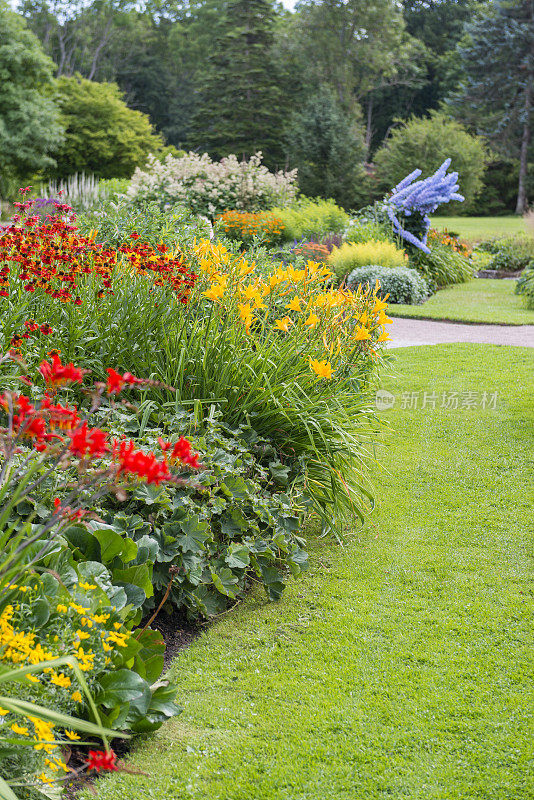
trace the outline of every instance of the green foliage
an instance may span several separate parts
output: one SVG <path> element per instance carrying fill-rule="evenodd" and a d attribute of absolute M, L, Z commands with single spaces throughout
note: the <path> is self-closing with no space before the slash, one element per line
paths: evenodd
<path fill-rule="evenodd" d="M 54 165 L 53 155 L 62 139 L 62 128 L 53 102 L 42 95 L 44 89 L 51 85 L 53 64 L 43 51 L 37 38 L 27 28 L 21 17 L 9 10 L 6 3 L 1 0 L 0 5 L 0 194 L 5 196 L 16 194 L 16 181 L 26 182 L 32 174 Z"/>
<path fill-rule="evenodd" d="M 188 209 L 178 205 L 162 209 L 160 204 L 155 202 L 141 202 L 135 205 L 121 199 L 115 202 L 111 201 L 100 203 L 90 211 L 77 216 L 77 223 L 83 235 L 87 236 L 96 231 L 98 240 L 113 248 L 132 243 L 131 234 L 136 234 L 155 248 L 160 243 L 172 248 L 179 244 L 190 245 L 196 236 L 200 238 L 209 234 L 209 223 L 192 214 Z"/>
<path fill-rule="evenodd" d="M 377 190 L 382 194 L 387 192 L 413 170 L 420 167 L 424 175 L 431 174 L 449 157 L 452 159 L 451 168 L 459 173 L 460 192 L 465 196 L 465 203 L 450 203 L 445 207 L 451 215 L 458 213 L 469 213 L 481 188 L 486 160 L 486 150 L 482 139 L 470 134 L 458 123 L 448 118 L 442 113 L 435 112 L 428 118 L 412 118 L 395 129 L 375 155 Z"/>
<path fill-rule="evenodd" d="M 522 295 L 525 299 L 526 307 L 534 310 L 534 259 L 527 266 L 523 273 L 517 281 L 515 290 L 516 294 Z"/>
<path fill-rule="evenodd" d="M 392 227 L 390 221 L 382 222 L 372 219 L 367 220 L 355 218 L 351 220 L 343 235 L 344 241 L 354 244 L 359 244 L 367 242 L 370 240 L 396 241 L 398 237 L 394 238 Z"/>
<path fill-rule="evenodd" d="M 479 243 L 478 249 L 491 254 L 493 259 L 488 263 L 487 268 L 502 271 L 508 271 L 512 272 L 519 271 L 527 267 L 534 258 L 534 238 L 528 235 L 518 236 L 507 236 L 490 239 Z"/>
<path fill-rule="evenodd" d="M 323 87 L 318 93 L 310 97 L 289 119 L 286 132 L 287 146 L 291 166 L 298 168 L 299 189 L 306 195 L 330 197 L 346 208 L 353 208 L 362 197 L 360 186 L 363 180 L 362 162 L 364 157 L 363 131 L 359 117 L 348 117 L 329 88 Z"/>
<path fill-rule="evenodd" d="M 354 291 L 360 284 L 364 287 L 367 283 L 373 289 L 377 280 L 380 282 L 380 296 L 389 295 L 388 303 L 413 304 L 419 304 L 428 298 L 429 290 L 425 280 L 416 270 L 405 267 L 384 267 L 371 265 L 357 268 L 350 273 L 347 279 L 347 286 Z"/>
<path fill-rule="evenodd" d="M 471 260 L 449 246 L 435 243 L 432 247 L 429 255 L 419 250 L 412 255 L 412 265 L 423 274 L 432 290 L 453 284 L 466 282 L 474 278 L 474 265 Z"/>
<path fill-rule="evenodd" d="M 345 211 L 336 204 L 333 199 L 321 200 L 312 200 L 308 198 L 303 198 L 292 205 L 282 208 L 274 208 L 270 211 L 275 217 L 281 220 L 284 226 L 283 235 L 286 240 L 290 241 L 295 240 L 299 241 L 304 238 L 321 237 L 329 233 L 339 233 L 343 231 L 348 221 L 348 216 Z"/>
<path fill-rule="evenodd" d="M 404 251 L 391 242 L 378 240 L 370 240 L 357 244 L 346 242 L 339 248 L 334 248 L 330 256 L 329 261 L 339 279 L 343 279 L 349 272 L 359 267 L 372 265 L 389 268 L 394 267 L 407 267 L 408 257 Z"/>
<path fill-rule="evenodd" d="M 56 155 L 57 166 L 50 173 L 56 178 L 64 178 L 76 172 L 89 172 L 100 178 L 130 178 L 136 167 L 145 164 L 148 154 L 159 150 L 163 144 L 161 137 L 155 134 L 147 116 L 128 107 L 124 101 L 122 92 L 115 84 L 94 82 L 78 77 L 63 77 L 56 80 L 55 98 L 60 111 L 62 124 L 65 129 L 65 138 Z"/>

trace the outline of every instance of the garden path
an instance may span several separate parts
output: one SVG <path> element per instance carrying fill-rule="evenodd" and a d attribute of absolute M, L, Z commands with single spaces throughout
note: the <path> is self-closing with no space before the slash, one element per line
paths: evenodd
<path fill-rule="evenodd" d="M 534 325 L 523 325 L 519 326 L 483 324 L 464 324 L 439 321 L 404 318 L 394 318 L 393 323 L 389 328 L 389 332 L 392 339 L 390 346 L 394 348 L 421 345 L 432 345 L 450 343 L 466 343 L 508 345 L 528 347 L 534 348 Z"/>

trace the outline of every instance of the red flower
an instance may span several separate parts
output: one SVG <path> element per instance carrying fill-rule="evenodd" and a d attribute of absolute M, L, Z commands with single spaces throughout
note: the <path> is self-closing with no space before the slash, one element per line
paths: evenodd
<path fill-rule="evenodd" d="M 49 335 L 54 331 L 48 323 L 45 323 L 40 326 L 40 332 L 44 335 Z"/>
<path fill-rule="evenodd" d="M 100 429 L 96 428 L 88 428 L 86 420 L 82 425 L 71 434 L 71 442 L 69 449 L 73 454 L 79 457 L 84 457 L 89 454 L 92 457 L 100 457 L 109 450 L 106 433 Z"/>
<path fill-rule="evenodd" d="M 165 461 L 158 461 L 152 452 L 146 454 L 140 450 L 136 450 L 134 444 L 131 440 L 120 442 L 114 440 L 114 458 L 119 462 L 119 468 L 118 473 L 133 474 L 146 479 L 148 483 L 153 483 L 158 485 L 164 481 L 171 480 L 172 476 Z"/>
<path fill-rule="evenodd" d="M 35 322 L 36 321 L 31 319 L 26 321 L 25 321 L 24 325 L 25 327 L 29 332 L 33 332 L 39 329 L 39 325 Z"/>
<path fill-rule="evenodd" d="M 195 469 L 199 469 L 198 454 L 191 452 L 191 443 L 182 436 L 174 446 L 171 455 L 171 461 L 180 461 Z"/>
<path fill-rule="evenodd" d="M 89 370 L 77 368 L 71 363 L 64 365 L 61 362 L 59 356 L 52 356 L 52 364 L 45 361 L 41 362 L 39 367 L 39 371 L 42 375 L 46 383 L 56 386 L 59 386 L 74 382 L 82 382 L 84 374 Z"/>
<path fill-rule="evenodd" d="M 103 751 L 99 751 L 89 750 L 89 757 L 86 762 L 88 770 L 105 771 L 116 771 L 119 769 L 116 765 L 116 755 L 113 750 L 107 752 Z"/>
<path fill-rule="evenodd" d="M 133 231 L 129 238 L 136 240 L 140 238 L 140 235 L 135 231 Z"/>
<path fill-rule="evenodd" d="M 124 387 L 127 384 L 131 385 L 145 383 L 142 379 L 137 378 L 128 372 L 124 373 L 122 376 L 112 368 L 107 368 L 108 377 L 106 386 L 108 394 L 118 394 Z"/>

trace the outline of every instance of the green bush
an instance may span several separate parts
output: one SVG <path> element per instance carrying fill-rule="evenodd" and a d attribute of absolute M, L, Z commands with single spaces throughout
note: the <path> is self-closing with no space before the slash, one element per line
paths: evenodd
<path fill-rule="evenodd" d="M 482 139 L 470 134 L 459 124 L 440 112 L 433 112 L 429 118 L 412 118 L 397 127 L 375 155 L 377 191 L 382 195 L 388 192 L 413 170 L 419 167 L 424 175 L 431 175 L 448 157 L 452 159 L 451 168 L 459 173 L 460 192 L 466 198 L 464 203 L 453 202 L 446 206 L 446 213 L 452 216 L 459 214 L 467 214 L 471 211 L 476 197 L 481 190 L 486 160 L 486 150 Z"/>
<path fill-rule="evenodd" d="M 478 246 L 479 250 L 491 254 L 492 258 L 486 268 L 491 269 L 514 272 L 524 269 L 534 257 L 534 237 L 526 235 L 511 236 L 499 237 L 481 242 Z"/>
<path fill-rule="evenodd" d="M 426 279 L 432 291 L 453 284 L 468 282 L 474 277 L 475 267 L 472 261 L 448 245 L 434 244 L 429 254 L 418 251 L 414 252 L 411 262 L 413 266 L 419 270 Z"/>
<path fill-rule="evenodd" d="M 129 108 L 124 101 L 122 93 L 116 84 L 89 81 L 78 76 L 70 77 L 62 76 L 56 80 L 55 98 L 60 111 L 60 119 L 65 131 L 65 136 L 55 155 L 57 166 L 50 171 L 51 177 L 64 179 L 75 173 L 91 173 L 100 178 L 130 178 L 136 167 L 144 165 L 149 154 L 163 148 L 163 140 L 154 131 L 147 115 Z"/>
<path fill-rule="evenodd" d="M 346 242 L 339 248 L 334 248 L 330 256 L 329 261 L 339 279 L 343 279 L 350 271 L 362 266 L 375 265 L 389 268 L 394 267 L 407 266 L 408 257 L 404 251 L 391 242 L 378 240 L 371 240 L 357 244 Z"/>
<path fill-rule="evenodd" d="M 283 236 L 287 241 L 307 239 L 314 237 L 321 237 L 329 233 L 341 233 L 347 224 L 349 218 L 345 211 L 331 199 L 325 200 L 314 200 L 305 198 L 288 207 L 271 209 L 271 213 L 284 224 Z"/>
<path fill-rule="evenodd" d="M 357 268 L 350 273 L 347 279 L 347 286 L 354 292 L 360 284 L 364 286 L 368 283 L 373 290 L 377 280 L 380 282 L 380 295 L 384 296 L 389 294 L 388 302 L 396 304 L 420 304 L 428 297 L 429 293 L 427 282 L 416 270 L 405 267 L 385 267 L 374 265 L 370 265 Z"/>
<path fill-rule="evenodd" d="M 356 218 L 350 222 L 343 235 L 343 240 L 350 243 L 359 244 L 367 242 L 371 240 L 396 241 L 390 222 L 380 222 L 377 220 L 360 220 Z"/>
<path fill-rule="evenodd" d="M 184 207 L 179 205 L 162 210 L 159 204 L 155 202 L 140 203 L 135 206 L 122 199 L 115 202 L 110 201 L 96 205 L 91 211 L 78 215 L 77 223 L 81 232 L 85 237 L 96 231 L 97 240 L 112 248 L 132 243 L 132 234 L 136 234 L 154 247 L 161 243 L 174 248 L 179 242 L 186 245 L 192 242 L 194 238 L 209 235 L 210 223 L 198 217 Z"/>
<path fill-rule="evenodd" d="M 534 309 L 534 259 L 527 266 L 522 274 L 517 281 L 515 290 L 516 294 L 522 295 L 525 299 L 527 308 Z"/>

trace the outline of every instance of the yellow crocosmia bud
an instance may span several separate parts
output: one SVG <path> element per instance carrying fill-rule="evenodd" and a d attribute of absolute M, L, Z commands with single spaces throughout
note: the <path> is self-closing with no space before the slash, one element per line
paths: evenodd
<path fill-rule="evenodd" d="M 288 332 L 291 324 L 293 323 L 290 317 L 287 316 L 281 319 L 277 319 L 275 322 L 275 328 L 284 332 Z"/>
<path fill-rule="evenodd" d="M 366 327 L 362 326 L 357 326 L 356 329 L 355 337 L 354 337 L 357 341 L 361 341 L 366 340 L 371 338 L 370 331 Z"/>
<path fill-rule="evenodd" d="M 332 369 L 330 363 L 325 360 L 320 361 L 310 359 L 310 367 L 317 376 L 321 378 L 331 379 L 333 374 Z"/>

